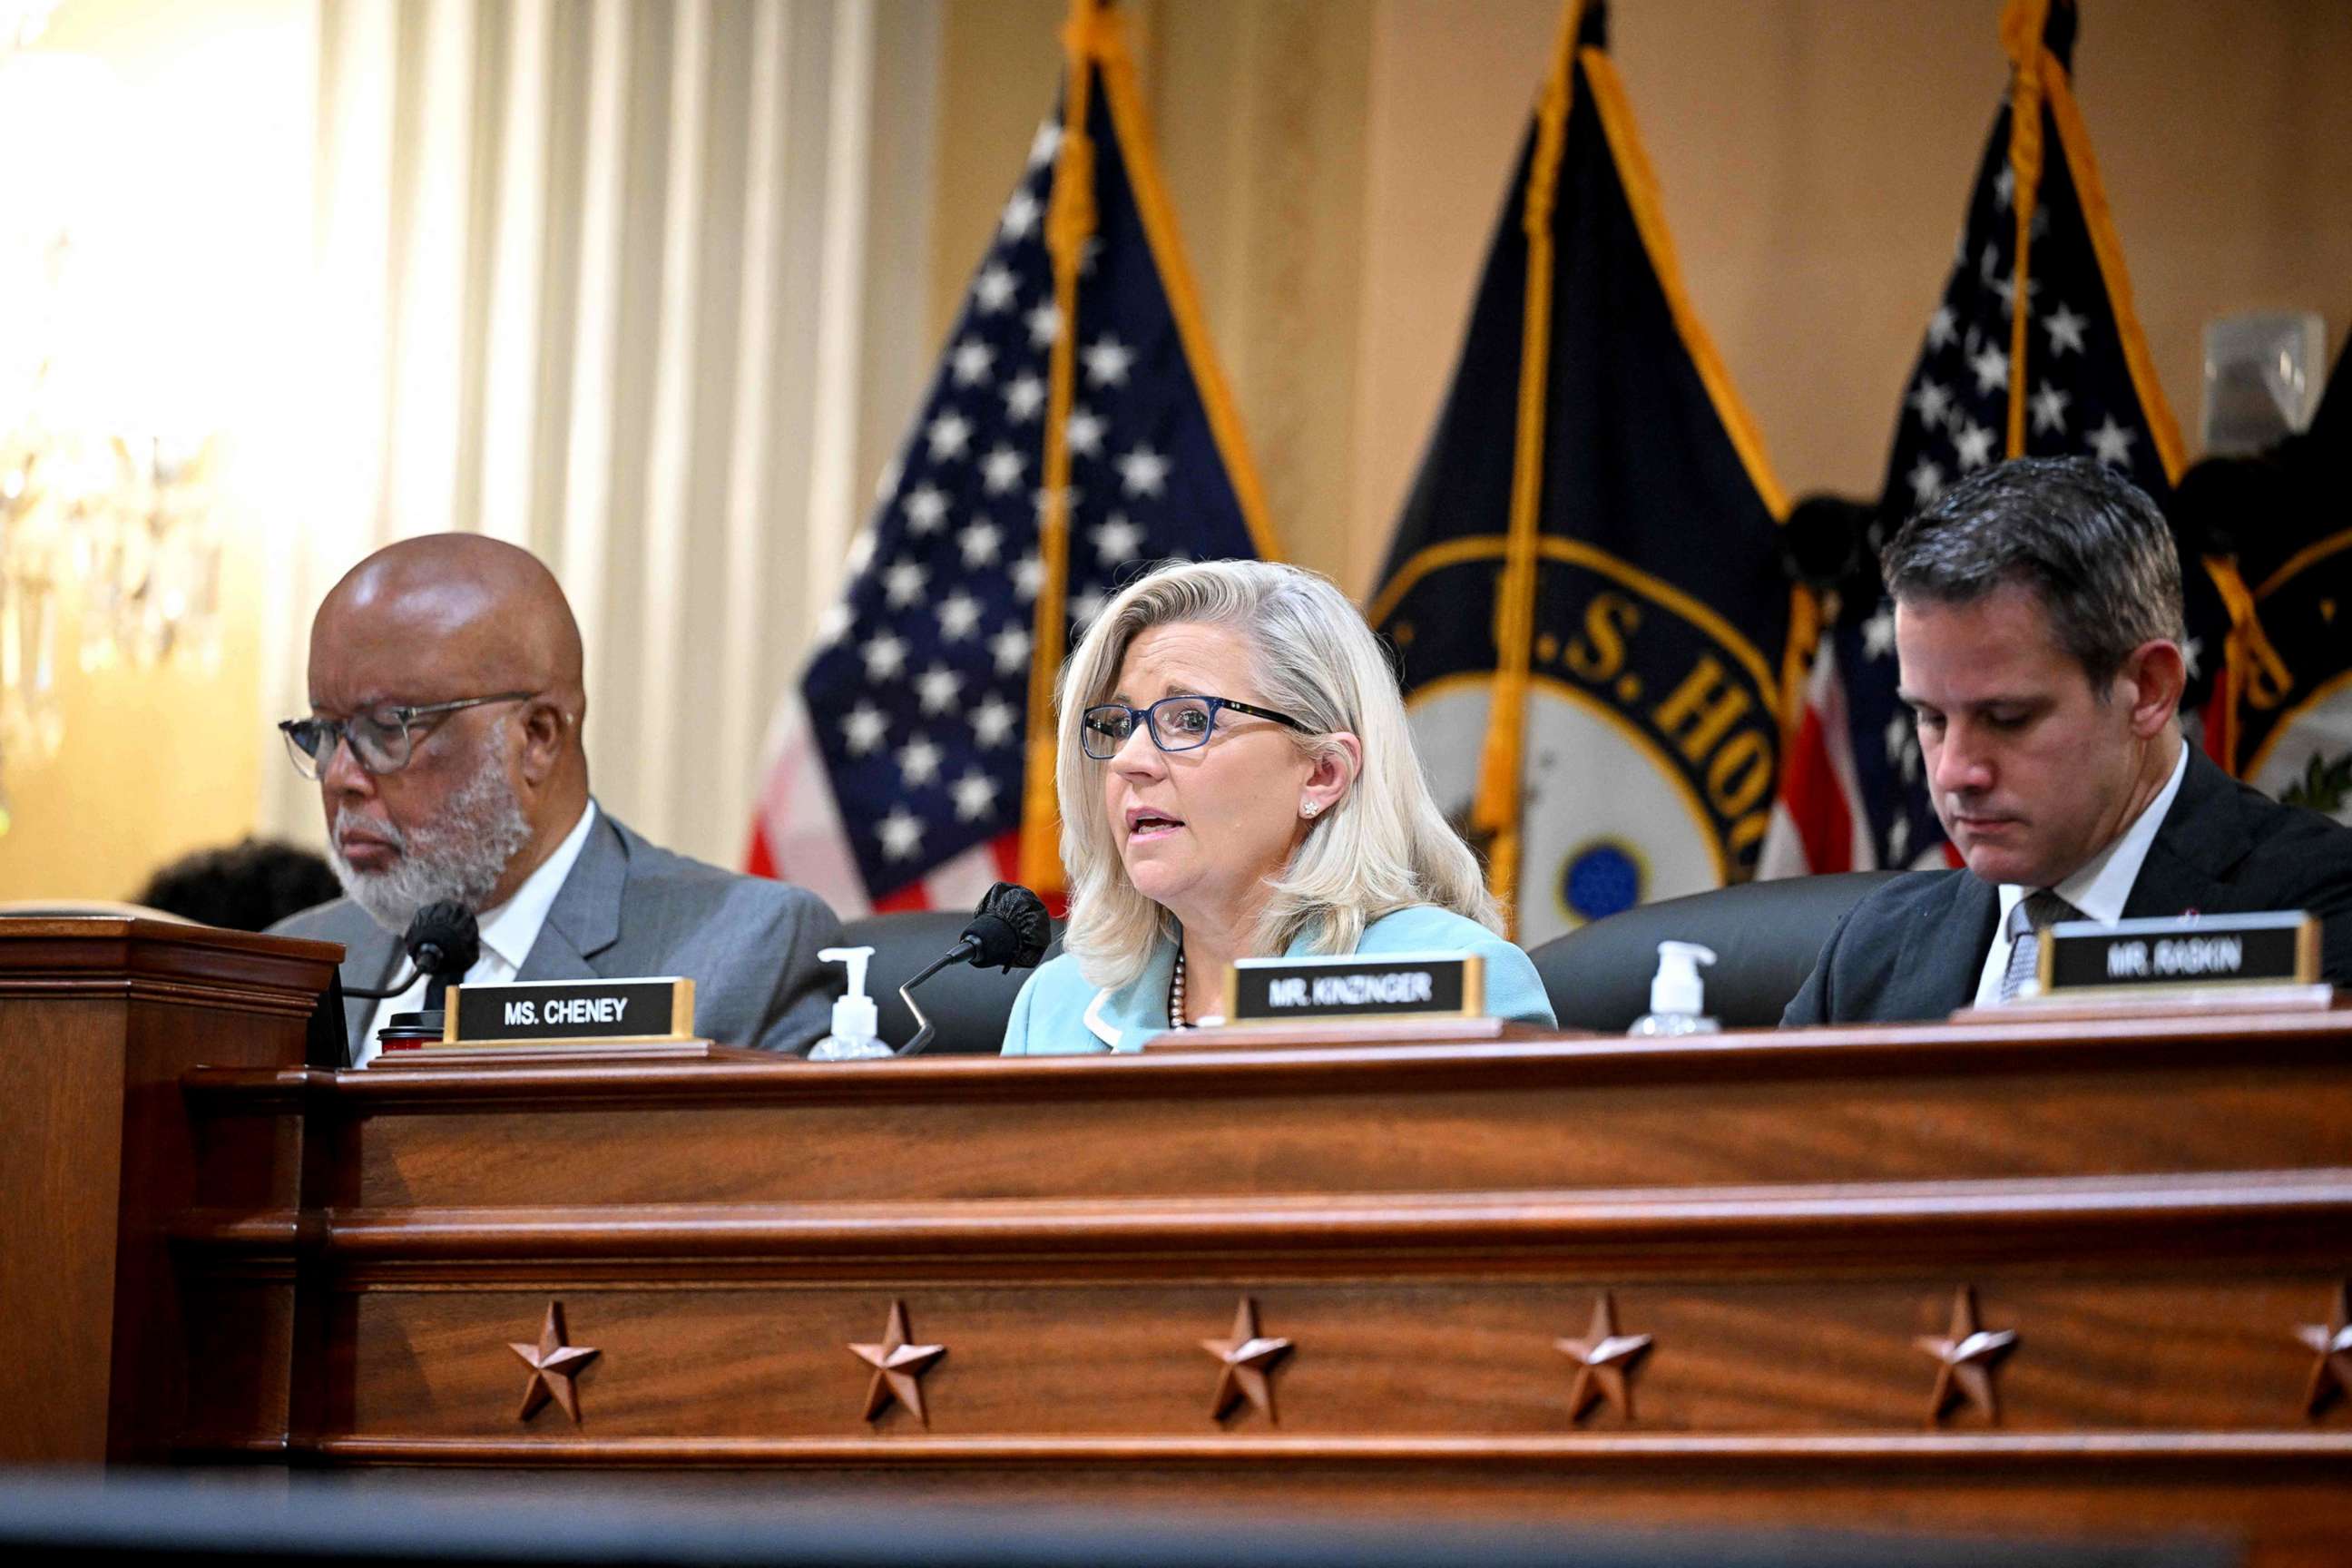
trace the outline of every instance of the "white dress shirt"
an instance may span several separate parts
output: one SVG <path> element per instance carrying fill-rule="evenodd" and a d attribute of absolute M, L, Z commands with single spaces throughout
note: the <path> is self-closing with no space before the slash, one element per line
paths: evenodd
<path fill-rule="evenodd" d="M 2084 918 L 2111 927 L 2118 922 L 2148 851 L 2179 789 L 2187 766 L 2188 742 L 2184 740 L 2167 784 L 2119 837 L 2053 889 Z M 1999 886 L 1999 918 L 1976 992 L 1975 1006 L 1996 1005 L 2015 939 L 2011 933 L 2012 912 L 2026 896 L 2039 889 L 2007 882 Z M 2031 994 L 2034 984 L 2030 978 L 2021 994 Z"/>
<path fill-rule="evenodd" d="M 499 984 L 513 980 L 540 934 L 555 898 L 583 851 L 598 812 L 591 799 L 578 821 L 553 852 L 505 903 L 479 917 L 480 956 L 462 978 L 461 984 Z M 380 1002 L 362 1041 L 355 1065 L 365 1068 L 380 1052 L 377 1037 L 394 1013 L 420 1011 L 428 982 L 421 975 L 406 992 Z"/>

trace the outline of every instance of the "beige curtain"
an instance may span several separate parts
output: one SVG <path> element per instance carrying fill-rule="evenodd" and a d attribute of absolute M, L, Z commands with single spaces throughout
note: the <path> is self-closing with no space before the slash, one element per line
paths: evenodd
<path fill-rule="evenodd" d="M 320 10 L 310 384 L 285 457 L 304 478 L 272 552 L 266 697 L 273 715 L 304 711 L 307 626 L 320 596 L 350 564 L 383 542 L 441 529 L 476 530 L 528 546 L 551 564 L 569 593 L 587 639 L 591 781 L 605 806 L 661 843 L 728 865 L 743 845 L 769 719 L 839 580 L 845 547 L 918 395 L 934 345 L 921 341 L 940 23 L 924 0 L 328 0 Z M 316 838 L 315 790 L 278 765 L 265 773 L 264 828 Z"/>

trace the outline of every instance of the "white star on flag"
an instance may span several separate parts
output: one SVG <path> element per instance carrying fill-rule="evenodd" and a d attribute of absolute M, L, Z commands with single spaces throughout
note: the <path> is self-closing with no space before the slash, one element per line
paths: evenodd
<path fill-rule="evenodd" d="M 1017 715 L 1010 704 L 992 695 L 985 703 L 971 712 L 970 719 L 976 743 L 984 749 L 995 749 L 1004 744 L 1011 738 Z"/>
<path fill-rule="evenodd" d="M 887 736 L 888 726 L 887 717 L 869 703 L 862 701 L 844 718 L 842 724 L 845 745 L 852 755 L 866 755 L 877 749 Z"/>
<path fill-rule="evenodd" d="M 2089 323 L 2088 318 L 2074 312 L 2062 301 L 2056 310 L 2042 318 L 2042 324 L 2049 335 L 2052 358 L 2058 358 L 2070 349 L 2078 353 L 2086 352 L 2083 332 Z"/>
<path fill-rule="evenodd" d="M 1115 565 L 1135 558 L 1144 536 L 1143 531 L 1131 523 L 1123 513 L 1112 513 L 1103 524 L 1092 531 L 1091 538 L 1097 559 L 1107 565 Z"/>
<path fill-rule="evenodd" d="M 2001 210 L 2010 210 L 2012 205 L 2015 190 L 2015 176 L 2013 169 L 2005 167 L 1996 176 L 1993 188 L 1997 207 Z"/>
<path fill-rule="evenodd" d="M 975 635 L 982 614 L 979 601 L 967 593 L 958 592 L 941 603 L 936 610 L 942 640 L 949 643 L 958 642 Z"/>
<path fill-rule="evenodd" d="M 2010 365 L 2008 353 L 1989 343 L 1970 358 L 1969 363 L 1977 380 L 1977 390 L 1979 395 L 1986 395 L 2008 386 Z"/>
<path fill-rule="evenodd" d="M 909 858 L 919 850 L 923 832 L 923 824 L 902 805 L 894 808 L 876 827 L 887 858 L 896 860 Z"/>
<path fill-rule="evenodd" d="M 994 563 L 1000 556 L 1001 531 L 996 526 L 985 521 L 977 521 L 959 532 L 957 541 L 966 569 L 975 569 Z"/>
<path fill-rule="evenodd" d="M 941 753 L 937 744 L 925 736 L 918 735 L 898 752 L 897 761 L 906 782 L 909 786 L 932 783 L 937 777 Z"/>
<path fill-rule="evenodd" d="M 1060 335 L 1061 318 L 1059 309 L 1052 300 L 1045 300 L 1026 312 L 1024 319 L 1027 329 L 1032 347 L 1040 350 L 1050 348 Z"/>
<path fill-rule="evenodd" d="M 926 429 L 931 460 L 937 462 L 962 456 L 967 447 L 971 433 L 971 424 L 960 415 L 947 411 L 932 420 Z"/>
<path fill-rule="evenodd" d="M 886 632 L 865 643 L 860 650 L 869 680 L 878 681 L 896 678 L 903 671 L 907 648 L 904 641 Z"/>
<path fill-rule="evenodd" d="M 1042 379 L 1033 374 L 1024 374 L 1009 384 L 1003 392 L 1008 417 L 1016 423 L 1025 423 L 1037 416 L 1046 404 L 1047 389 Z"/>
<path fill-rule="evenodd" d="M 991 494 L 1008 494 L 1019 487 L 1025 464 L 1024 456 L 1008 446 L 998 446 L 982 462 L 984 488 Z"/>
<path fill-rule="evenodd" d="M 1931 317 L 1927 331 L 1927 342 L 1931 348 L 1942 348 L 1957 341 L 1957 319 L 1954 311 L 1949 305 L 1939 305 Z"/>
<path fill-rule="evenodd" d="M 1083 352 L 1088 383 L 1099 386 L 1120 386 L 1125 384 L 1134 357 L 1133 351 L 1118 342 L 1114 336 L 1106 333 Z"/>
<path fill-rule="evenodd" d="M 987 816 L 992 808 L 999 785 L 976 767 L 966 773 L 951 788 L 959 818 L 969 821 L 980 820 Z"/>
<path fill-rule="evenodd" d="M 1034 137 L 1028 155 L 1028 166 L 1033 170 L 1052 162 L 1057 154 L 1064 134 L 1063 127 L 1055 121 L 1049 120 L 1041 122 Z"/>
<path fill-rule="evenodd" d="M 1944 483 L 1944 476 L 1939 466 L 1923 455 L 1906 478 L 1914 490 L 1915 504 L 1925 505 L 1941 493 Z"/>
<path fill-rule="evenodd" d="M 1016 276 L 1000 262 L 993 262 L 975 280 L 973 295 L 976 307 L 983 314 L 997 314 L 1011 304 L 1015 297 L 1017 287 Z"/>
<path fill-rule="evenodd" d="M 2128 469 L 2130 461 L 2130 448 L 2136 437 L 2136 432 L 2123 428 L 2110 416 L 2106 417 L 2099 427 L 2089 434 L 2088 446 L 2102 464 Z"/>
<path fill-rule="evenodd" d="M 940 714 L 952 710 L 964 683 L 962 674 L 936 662 L 916 679 L 915 684 L 922 710 L 929 714 Z"/>
<path fill-rule="evenodd" d="M 1883 603 L 1879 608 L 1863 624 L 1862 630 L 1864 657 L 1873 659 L 1884 658 L 1895 650 L 1895 617 L 1892 604 Z"/>
<path fill-rule="evenodd" d="M 883 574 L 886 600 L 892 607 L 902 608 L 911 605 L 921 597 L 929 575 L 924 567 L 912 560 L 902 560 L 893 563 Z"/>
<path fill-rule="evenodd" d="M 1163 492 L 1165 479 L 1170 468 L 1169 459 L 1139 443 L 1133 450 L 1118 461 L 1125 491 L 1129 496 L 1156 497 Z"/>
<path fill-rule="evenodd" d="M 1886 758 L 1891 763 L 1899 761 L 1914 739 L 1914 721 L 1908 714 L 1899 711 L 1889 721 L 1885 735 Z"/>
<path fill-rule="evenodd" d="M 1966 422 L 1953 438 L 1963 473 L 1985 466 L 1990 462 L 1995 433 L 1971 420 Z"/>
<path fill-rule="evenodd" d="M 947 516 L 948 497 L 936 487 L 925 484 L 909 493 L 901 506 L 908 517 L 910 531 L 917 534 L 926 534 L 937 529 Z"/>
<path fill-rule="evenodd" d="M 1016 563 L 1012 574 L 1013 584 L 1017 595 L 1024 601 L 1034 601 L 1041 589 L 1043 579 L 1043 567 L 1041 559 L 1033 552 L 1023 557 Z"/>
<path fill-rule="evenodd" d="M 969 339 L 956 345 L 950 355 L 951 374 L 957 384 L 967 386 L 980 384 L 988 379 L 995 356 L 995 350 L 984 342 Z"/>
<path fill-rule="evenodd" d="M 1091 588 L 1069 600 L 1069 613 L 1074 623 L 1082 627 L 1090 624 L 1108 602 L 1104 593 Z"/>
<path fill-rule="evenodd" d="M 1075 456 L 1094 457 L 1099 455 L 1107 422 L 1082 405 L 1074 408 L 1066 424 L 1066 444 Z"/>
<path fill-rule="evenodd" d="M 1004 208 L 1000 220 L 1000 233 L 1006 240 L 1016 241 L 1025 238 L 1034 228 L 1041 215 L 1040 204 L 1024 187 L 1016 191 Z"/>
<path fill-rule="evenodd" d="M 1918 384 L 1906 401 L 1916 412 L 1923 426 L 1931 429 L 1940 427 L 1950 405 L 1951 398 L 1948 390 L 1932 379 L 1923 374 Z"/>
<path fill-rule="evenodd" d="M 1018 672 L 1028 660 L 1033 640 L 1030 634 L 1016 625 L 1008 624 L 988 641 L 996 671 L 1003 676 Z"/>
<path fill-rule="evenodd" d="M 2043 380 L 2031 400 L 2033 427 L 2037 433 L 2049 432 L 2063 434 L 2065 428 L 2065 413 L 2071 399 L 2070 395 Z"/>

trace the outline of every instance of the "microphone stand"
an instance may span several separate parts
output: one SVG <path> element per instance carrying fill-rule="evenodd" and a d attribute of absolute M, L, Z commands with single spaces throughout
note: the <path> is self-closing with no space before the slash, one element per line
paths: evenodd
<path fill-rule="evenodd" d="M 919 1055 L 927 1049 L 935 1036 L 935 1027 L 912 994 L 912 989 L 951 964 L 967 959 L 981 947 L 978 941 L 966 936 L 944 955 L 898 986 L 898 994 L 919 1022 L 918 1034 L 896 1054 L 903 1058 Z"/>

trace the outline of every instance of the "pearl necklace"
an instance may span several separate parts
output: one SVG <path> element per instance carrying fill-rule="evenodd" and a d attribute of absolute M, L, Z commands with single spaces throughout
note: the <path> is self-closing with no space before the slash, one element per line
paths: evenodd
<path fill-rule="evenodd" d="M 1181 941 L 1171 973 L 1168 999 L 1168 1008 L 1171 1029 L 1182 1030 L 1195 1027 L 1186 1016 L 1186 965 Z"/>

